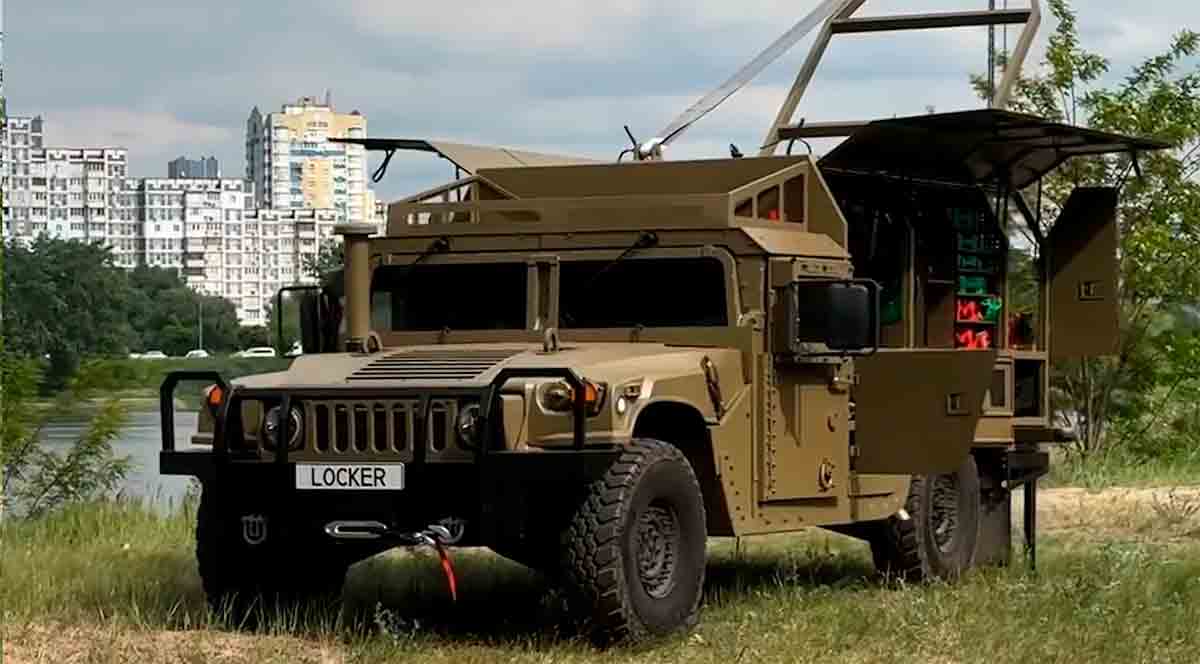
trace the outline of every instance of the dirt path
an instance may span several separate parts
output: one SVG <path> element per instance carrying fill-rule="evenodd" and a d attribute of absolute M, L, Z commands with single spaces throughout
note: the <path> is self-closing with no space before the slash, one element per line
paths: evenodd
<path fill-rule="evenodd" d="M 1168 541 L 1200 536 L 1200 487 L 1191 486 L 1172 488 L 1115 488 L 1100 490 L 1069 488 L 1042 489 L 1038 493 L 1039 533 L 1086 536 L 1090 539 L 1119 535 Z M 1014 527 L 1019 527 L 1023 510 L 1023 492 L 1019 491 L 1013 495 Z"/>

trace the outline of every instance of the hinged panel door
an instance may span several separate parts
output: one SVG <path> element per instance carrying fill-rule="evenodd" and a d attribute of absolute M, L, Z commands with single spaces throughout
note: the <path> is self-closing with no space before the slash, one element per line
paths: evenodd
<path fill-rule="evenodd" d="M 854 360 L 860 383 L 854 387 L 855 444 L 858 450 L 856 471 L 864 473 L 920 474 L 953 472 L 964 459 L 972 445 L 985 394 L 991 381 L 996 355 L 996 350 L 898 350 L 882 349 L 876 354 Z"/>
<path fill-rule="evenodd" d="M 1111 187 L 1079 187 L 1072 192 L 1047 239 L 1050 317 L 1050 352 L 1053 360 L 1116 354 L 1119 332 L 1117 289 L 1117 258 L 1118 236 L 1116 223 L 1117 191 Z"/>

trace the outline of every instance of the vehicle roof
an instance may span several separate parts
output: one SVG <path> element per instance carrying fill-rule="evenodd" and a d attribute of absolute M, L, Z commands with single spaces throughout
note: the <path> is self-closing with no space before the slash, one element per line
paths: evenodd
<path fill-rule="evenodd" d="M 1054 122 L 1037 116 L 996 109 L 983 109 L 878 120 L 862 126 L 819 161 L 820 168 L 891 174 L 895 176 L 960 184 L 984 184 L 1007 180 L 1013 189 L 1024 189 L 1072 157 L 1101 154 L 1126 153 L 1164 149 L 1171 146 L 1160 141 L 1106 132 Z"/>
<path fill-rule="evenodd" d="M 472 174 L 483 168 L 519 167 L 593 163 L 594 160 L 580 157 L 545 153 L 491 146 L 486 146 L 438 140 L 381 138 L 330 138 L 330 142 L 357 144 L 370 151 L 383 151 L 404 150 L 432 152 L 446 159 L 462 170 Z"/>
<path fill-rule="evenodd" d="M 451 251 L 549 251 L 627 247 L 643 232 L 656 232 L 662 246 L 724 245 L 739 253 L 764 253 L 835 258 L 845 258 L 846 223 L 812 160 L 808 155 L 481 169 L 475 175 L 390 204 L 386 237 L 373 239 L 373 254 L 419 254 L 431 246 L 431 239 L 453 238 Z"/>

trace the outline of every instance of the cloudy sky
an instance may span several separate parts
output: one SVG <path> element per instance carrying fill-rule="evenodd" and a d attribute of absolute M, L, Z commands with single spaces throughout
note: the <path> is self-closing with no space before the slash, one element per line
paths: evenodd
<path fill-rule="evenodd" d="M 216 154 L 226 175 L 243 173 L 245 120 L 253 105 L 268 111 L 302 95 L 324 95 L 329 88 L 338 111 L 359 110 L 367 116 L 369 135 L 477 142 L 611 159 L 627 145 L 622 125 L 647 138 L 749 60 L 818 3 L 769 0 L 459 0 L 451 4 L 412 0 L 265 1 L 209 0 L 203 3 L 174 0 L 5 0 L 4 76 L 11 115 L 43 115 L 49 145 L 127 146 L 134 176 L 165 176 L 166 162 L 177 155 Z M 986 28 L 836 37 L 797 115 L 813 121 L 857 119 L 976 107 L 966 79 L 986 67 Z M 1123 75 L 1133 63 L 1158 52 L 1180 27 L 1200 28 L 1200 4 L 1193 0 L 1157 0 L 1152 16 L 1143 4 L 1120 0 L 1076 0 L 1084 45 L 1111 58 L 1114 75 Z M 672 158 L 724 156 L 731 141 L 749 155 L 762 139 L 812 39 L 801 43 L 672 146 Z M 423 154 L 394 158 L 388 178 L 376 189 L 389 200 L 447 178 L 447 163 Z M 859 15 L 973 9 L 959 0 L 869 0 Z M 1047 15 L 1030 61 L 1041 61 L 1041 46 L 1054 27 Z M 1009 28 L 1008 41 L 1014 43 L 1018 28 Z"/>

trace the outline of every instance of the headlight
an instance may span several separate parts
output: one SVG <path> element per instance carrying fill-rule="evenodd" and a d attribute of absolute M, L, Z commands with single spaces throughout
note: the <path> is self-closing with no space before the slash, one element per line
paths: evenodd
<path fill-rule="evenodd" d="M 281 407 L 275 406 L 267 411 L 261 426 L 265 446 L 271 449 L 277 449 L 281 419 Z M 287 449 L 296 449 L 301 438 L 303 423 L 303 416 L 299 406 L 293 406 L 289 412 Z"/>
<path fill-rule="evenodd" d="M 480 433 L 479 429 L 480 425 L 480 408 L 478 404 L 473 403 L 463 407 L 459 410 L 455 426 L 458 437 L 467 447 L 473 448 L 478 446 L 480 441 Z"/>
<path fill-rule="evenodd" d="M 568 413 L 572 411 L 575 397 L 574 390 L 567 381 L 553 381 L 541 385 L 538 390 L 538 399 L 543 408 L 548 411 Z M 594 416 L 599 413 L 603 404 L 607 390 L 607 384 L 583 380 L 585 411 L 589 416 Z"/>

